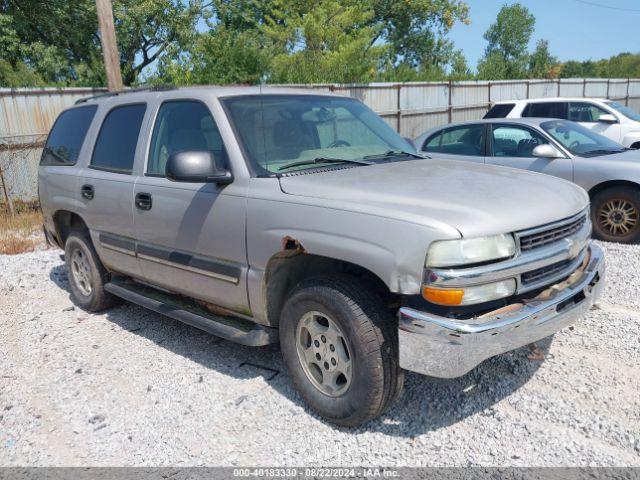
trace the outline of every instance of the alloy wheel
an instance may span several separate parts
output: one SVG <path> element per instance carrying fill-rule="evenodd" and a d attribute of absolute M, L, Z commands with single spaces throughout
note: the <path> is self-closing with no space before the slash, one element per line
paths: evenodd
<path fill-rule="evenodd" d="M 326 314 L 315 311 L 305 313 L 298 323 L 296 335 L 296 349 L 302 368 L 310 382 L 319 390 L 326 395 L 333 397 L 341 396 L 348 388 L 352 379 L 352 357 L 347 340 L 339 326 Z"/>

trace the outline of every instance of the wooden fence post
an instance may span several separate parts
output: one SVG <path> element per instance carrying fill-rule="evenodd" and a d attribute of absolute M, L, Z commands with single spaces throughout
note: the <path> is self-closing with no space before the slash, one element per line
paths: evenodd
<path fill-rule="evenodd" d="M 396 83 L 397 93 L 397 130 L 398 134 L 402 135 L 402 130 L 401 132 L 402 124 L 401 125 L 402 121 L 401 98 L 401 90 L 402 86 L 399 82 L 397 85 Z"/>
<path fill-rule="evenodd" d="M 452 101 L 452 94 L 453 84 L 452 80 L 449 80 L 448 83 L 448 123 L 451 123 L 452 121 L 453 108 Z"/>
<path fill-rule="evenodd" d="M 625 104 L 628 108 L 629 104 L 629 100 L 630 82 L 630 78 L 628 78 L 627 80 L 626 91 Z"/>
<path fill-rule="evenodd" d="M 12 199 L 11 198 L 8 193 L 2 165 L 0 165 L 0 181 L 2 185 L 4 197 L 8 207 L 11 217 L 15 217 L 15 211 Z M 6 149 L 8 155 L 9 153 L 9 146 L 10 145 L 6 144 Z"/>

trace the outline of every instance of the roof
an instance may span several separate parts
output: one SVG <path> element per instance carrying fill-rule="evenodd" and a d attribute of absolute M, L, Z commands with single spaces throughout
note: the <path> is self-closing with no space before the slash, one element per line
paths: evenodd
<path fill-rule="evenodd" d="M 306 95 L 343 96 L 335 93 L 303 88 L 256 86 L 208 86 L 196 86 L 182 87 L 164 86 L 135 88 L 112 92 L 107 92 L 78 100 L 75 104 L 94 102 L 116 97 L 134 95 L 138 98 L 148 96 L 156 96 L 160 93 L 165 92 L 179 92 L 185 94 L 205 93 L 216 97 L 246 95 L 271 94 Z"/>
<path fill-rule="evenodd" d="M 609 100 L 603 98 L 581 97 L 542 97 L 538 98 L 522 99 L 507 100 L 503 100 L 494 102 L 495 105 L 501 104 L 505 104 L 522 102 L 529 103 L 551 102 L 570 101 L 583 101 L 587 100 L 603 102 Z"/>

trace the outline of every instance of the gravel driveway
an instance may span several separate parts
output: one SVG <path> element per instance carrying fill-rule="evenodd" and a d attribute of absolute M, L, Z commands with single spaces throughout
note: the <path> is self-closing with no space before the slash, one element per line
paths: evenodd
<path fill-rule="evenodd" d="M 331 426 L 307 411 L 285 375 L 277 347 L 253 349 L 232 344 L 128 303 L 101 314 L 90 314 L 73 307 L 69 298 L 67 273 L 58 250 L 51 249 L 15 256 L 0 256 L 0 465 L 362 465 L 411 466 L 488 465 L 498 466 L 615 465 L 640 465 L 640 246 L 607 245 L 608 287 L 601 305 L 576 325 L 539 344 L 547 353 L 545 362 L 527 360 L 527 348 L 494 358 L 460 379 L 445 381 L 409 374 L 401 401 L 383 417 L 361 428 L 349 430 Z"/>

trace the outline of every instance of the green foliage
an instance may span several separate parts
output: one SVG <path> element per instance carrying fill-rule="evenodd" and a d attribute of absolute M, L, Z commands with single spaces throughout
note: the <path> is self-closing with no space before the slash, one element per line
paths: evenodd
<path fill-rule="evenodd" d="M 264 28 L 265 34 L 275 47 L 276 53 L 271 60 L 269 80 L 276 83 L 320 83 L 333 82 L 346 83 L 368 81 L 375 78 L 379 61 L 385 53 L 387 46 L 378 46 L 371 43 L 378 33 L 378 28 L 370 24 L 374 11 L 361 8 L 362 4 L 356 1 L 319 0 L 312 4 L 303 2 L 299 5 L 286 0 L 278 0 Z"/>
<path fill-rule="evenodd" d="M 210 31 L 197 35 L 196 40 L 182 46 L 182 53 L 161 64 L 156 77 L 166 77 L 173 81 L 182 78 L 181 83 L 226 83 L 230 82 L 255 83 L 262 77 L 273 83 L 348 82 L 364 82 L 374 80 L 413 80 L 442 78 L 456 53 L 446 35 L 456 21 L 467 22 L 468 6 L 460 0 L 320 0 L 313 2 L 302 0 L 213 0 L 213 12 L 208 23 Z"/>
<path fill-rule="evenodd" d="M 519 3 L 504 5 L 498 14 L 496 20 L 485 33 L 483 38 L 488 42 L 483 59 L 479 62 L 478 69 L 479 77 L 483 79 L 506 79 L 523 78 L 526 74 L 528 55 L 528 45 L 535 28 L 535 18 L 528 9 Z"/>
<path fill-rule="evenodd" d="M 544 40 L 539 40 L 537 43 L 536 48 L 529 58 L 529 64 L 528 73 L 530 78 L 556 78 L 558 74 L 558 59 L 550 54 L 548 41 Z"/>
<path fill-rule="evenodd" d="M 10 64 L 12 69 L 27 69 L 32 72 L 31 80 L 25 79 L 25 84 L 35 85 L 42 82 L 51 85 L 104 85 L 105 80 L 98 25 L 94 0 L 81 0 L 70 2 L 63 0 L 50 0 L 43 2 L 33 0 L 13 1 L 0 1 L 0 41 L 9 38 L 8 47 L 0 47 L 0 59 Z M 201 13 L 202 7 L 200 0 L 183 1 L 179 0 L 114 0 L 114 14 L 125 85 L 135 83 L 143 69 L 151 64 L 179 40 L 183 41 L 195 31 L 195 25 Z M 15 51 L 13 37 L 19 38 L 19 50 Z"/>
<path fill-rule="evenodd" d="M 373 81 L 409 81 L 578 77 L 640 77 L 640 54 L 625 53 L 603 60 L 559 63 L 551 53 L 547 41 L 539 40 L 534 51 L 529 53 L 528 48 L 536 21 L 527 8 L 518 3 L 503 6 L 484 36 L 488 44 L 474 76 L 463 54 L 447 36 L 455 23 L 469 23 L 469 9 L 464 0 L 215 0 L 112 0 L 124 83 L 128 86 L 143 82 L 182 84 L 256 84 L 263 80 L 273 83 L 359 83 Z M 32 0 L 0 0 L 0 87 L 19 87 L 53 85 L 101 86 L 106 83 L 94 0 L 50 0 L 43 2 Z"/>

